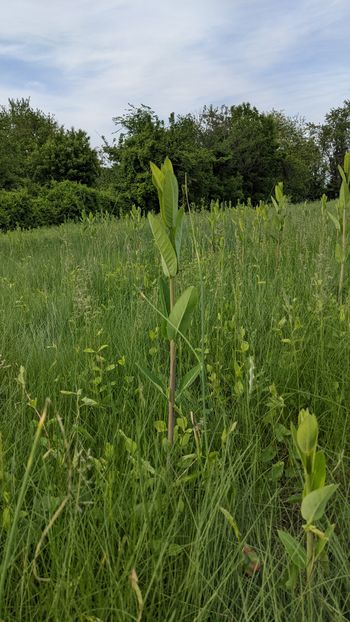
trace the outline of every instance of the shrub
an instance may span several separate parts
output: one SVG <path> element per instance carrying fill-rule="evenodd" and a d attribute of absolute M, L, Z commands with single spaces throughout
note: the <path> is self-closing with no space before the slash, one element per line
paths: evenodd
<path fill-rule="evenodd" d="M 110 192 L 94 189 L 78 183 L 65 180 L 61 182 L 52 182 L 50 186 L 34 187 L 30 190 L 24 189 L 10 191 L 0 190 L 0 229 L 5 230 L 14 229 L 19 226 L 24 229 L 61 224 L 67 220 L 79 221 L 83 211 L 94 214 L 106 212 L 119 217 L 119 210 L 116 197 Z"/>

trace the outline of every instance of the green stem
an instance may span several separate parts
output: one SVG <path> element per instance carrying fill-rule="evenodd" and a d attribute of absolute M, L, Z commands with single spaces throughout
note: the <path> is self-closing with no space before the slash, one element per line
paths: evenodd
<path fill-rule="evenodd" d="M 314 559 L 314 537 L 312 532 L 308 531 L 306 535 L 307 535 L 307 563 L 306 568 L 307 582 L 310 583 L 311 581 L 313 571 Z M 312 490 L 311 479 L 311 475 L 306 474 L 306 494 L 309 494 Z"/>
<path fill-rule="evenodd" d="M 342 230 L 342 259 L 340 269 L 339 283 L 338 296 L 338 300 L 341 305 L 342 302 L 342 294 L 344 278 L 344 270 L 345 264 L 344 260 L 346 247 L 346 213 L 345 206 L 343 207 Z"/>
<path fill-rule="evenodd" d="M 173 443 L 175 420 L 174 412 L 175 400 L 175 391 L 176 369 L 176 346 L 175 341 L 171 338 L 169 349 L 169 360 L 170 364 L 169 375 L 169 391 L 168 414 L 168 439 L 171 444 Z M 175 293 L 174 280 L 172 276 L 169 279 L 170 303 L 170 313 L 175 303 Z"/>

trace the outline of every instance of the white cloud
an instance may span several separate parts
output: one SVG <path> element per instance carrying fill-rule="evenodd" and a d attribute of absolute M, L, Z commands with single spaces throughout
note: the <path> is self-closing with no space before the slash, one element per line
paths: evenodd
<path fill-rule="evenodd" d="M 74 0 L 61 0 L 54 4 L 43 0 L 14 0 L 3 7 L 0 25 L 0 61 L 10 60 L 14 67 L 12 79 L 6 83 L 0 79 L 0 102 L 5 103 L 8 97 L 31 96 L 33 105 L 55 114 L 59 122 L 87 129 L 95 145 L 100 143 L 99 134 L 109 135 L 113 128 L 112 117 L 123 113 L 129 102 L 137 105 L 144 103 L 152 106 L 159 115 L 167 117 L 171 110 L 180 113 L 198 110 L 203 104 L 211 102 L 232 104 L 247 101 L 265 109 L 282 108 L 291 114 L 299 112 L 313 120 L 320 120 L 327 110 L 349 97 L 350 72 L 345 56 L 350 9 L 346 0 L 287 0 L 282 3 L 277 0 L 180 0 L 173 2 L 162 0 Z M 16 81 L 16 60 L 27 63 L 28 77 Z M 318 52 L 327 58 L 327 68 L 317 61 Z M 35 64 L 35 75 L 30 75 Z M 40 67 L 45 69 L 40 77 Z"/>

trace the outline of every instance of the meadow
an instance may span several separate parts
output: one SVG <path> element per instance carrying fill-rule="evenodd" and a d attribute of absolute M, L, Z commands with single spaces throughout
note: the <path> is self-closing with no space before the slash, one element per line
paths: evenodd
<path fill-rule="evenodd" d="M 346 262 L 341 303 L 338 296 L 339 266 L 335 254 L 337 231 L 321 203 L 288 205 L 281 237 L 276 238 L 269 206 L 224 208 L 214 203 L 210 211 L 194 210 L 185 216 L 182 262 L 176 285 L 178 293 L 190 285 L 196 285 L 201 296 L 185 341 L 179 339 L 177 369 L 180 378 L 196 364 L 196 355 L 203 363 L 203 372 L 185 391 L 177 411 L 173 447 L 166 442 L 167 401 L 139 368 L 146 367 L 166 384 L 168 372 L 168 346 L 162 339 L 158 281 L 162 270 L 148 223 L 136 209 L 120 220 L 109 217 L 84 218 L 82 223 L 24 232 L 14 231 L 0 236 L 0 496 L 1 556 L 0 619 L 9 622 L 112 622 L 337 621 L 350 619 L 350 493 L 350 288 Z M 327 483 L 339 484 L 321 525 L 336 524 L 328 549 L 328 559 L 320 562 L 309 582 L 301 572 L 292 591 L 285 586 L 286 552 L 276 532 L 283 529 L 303 542 L 301 510 L 302 467 L 293 450 L 289 424 L 297 425 L 299 410 L 307 408 L 318 417 L 319 443 L 327 458 Z M 334 203 L 326 209 L 335 214 Z"/>

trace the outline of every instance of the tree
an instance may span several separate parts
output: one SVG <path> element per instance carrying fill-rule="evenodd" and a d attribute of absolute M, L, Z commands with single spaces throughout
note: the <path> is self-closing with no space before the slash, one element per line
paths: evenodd
<path fill-rule="evenodd" d="M 324 169 L 321 150 L 318 145 L 316 138 L 316 127 L 308 123 L 302 117 L 289 117 L 278 111 L 273 111 L 272 115 L 276 126 L 278 148 L 281 164 L 281 180 L 283 180 L 285 193 L 295 202 L 307 199 L 313 200 L 319 198 L 324 189 Z"/>
<path fill-rule="evenodd" d="M 97 179 L 99 172 L 99 162 L 96 151 L 90 147 L 88 135 L 82 130 L 74 130 L 73 128 L 67 131 L 62 128 L 60 128 L 49 137 L 43 145 L 37 146 L 32 155 L 31 160 L 31 168 L 33 179 L 40 184 L 45 184 L 51 181 L 62 181 L 66 180 L 73 181 L 90 186 L 94 185 Z"/>
<path fill-rule="evenodd" d="M 20 99 L 16 100 L 10 99 L 7 107 L 0 106 L 0 187 L 6 189 L 16 188 L 24 185 L 30 178 L 31 157 L 34 150 L 39 149 L 57 129 L 57 123 L 51 115 L 46 115 L 39 110 L 34 110 L 30 105 L 30 99 Z"/>
<path fill-rule="evenodd" d="M 340 181 L 338 170 L 338 166 L 343 164 L 345 153 L 350 150 L 350 100 L 345 100 L 341 107 L 331 109 L 325 118 L 325 122 L 321 128 L 319 139 L 327 171 L 327 192 L 332 199 L 337 196 L 339 191 Z"/>
<path fill-rule="evenodd" d="M 98 158 L 95 150 L 91 149 L 87 135 L 81 130 L 66 130 L 56 122 L 53 117 L 31 107 L 29 99 L 13 100 L 9 99 L 8 107 L 0 106 L 0 187 L 9 190 L 21 187 L 31 187 L 33 183 L 46 184 L 53 180 L 60 181 L 65 179 L 91 185 L 95 182 L 99 169 Z"/>
<path fill-rule="evenodd" d="M 130 105 L 125 115 L 113 118 L 114 122 L 119 129 L 124 130 L 120 133 L 119 138 L 110 145 L 105 140 L 104 152 L 108 157 L 112 167 L 111 175 L 113 179 L 113 184 L 118 195 L 121 206 L 130 208 L 133 202 L 145 210 L 156 209 L 157 205 L 149 170 L 149 161 L 160 162 L 165 158 L 166 144 L 164 122 L 160 120 L 152 109 L 143 105 L 138 108 Z"/>

